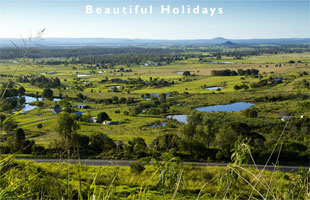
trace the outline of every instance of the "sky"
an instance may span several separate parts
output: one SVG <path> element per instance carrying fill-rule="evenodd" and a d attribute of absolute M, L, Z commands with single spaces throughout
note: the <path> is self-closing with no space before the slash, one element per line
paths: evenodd
<path fill-rule="evenodd" d="M 44 28 L 45 30 L 43 37 L 78 38 L 130 38 L 153 39 L 209 39 L 217 37 L 223 37 L 231 39 L 272 38 L 310 38 L 310 13 L 309 0 L 0 0 L 0 38 L 14 38 L 34 36 L 36 32 Z M 86 14 L 85 9 L 85 5 L 91 5 L 95 8 L 107 8 L 136 6 L 137 4 L 141 7 L 146 7 L 153 6 L 153 14 L 144 15 L 140 14 L 124 15 Z M 180 8 L 182 5 L 194 7 L 198 6 L 208 8 L 223 8 L 223 15 L 216 12 L 213 16 L 200 14 L 196 15 L 191 14 L 163 15 L 160 12 L 161 5 Z"/>

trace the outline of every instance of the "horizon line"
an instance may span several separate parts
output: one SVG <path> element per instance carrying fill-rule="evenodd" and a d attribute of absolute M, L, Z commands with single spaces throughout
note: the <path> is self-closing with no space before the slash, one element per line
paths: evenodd
<path fill-rule="evenodd" d="M 251 38 L 228 38 L 222 37 L 218 36 L 220 37 L 208 38 L 190 38 L 174 39 L 156 38 L 135 38 L 117 37 L 74 37 L 42 37 L 43 41 L 45 39 L 121 39 L 140 40 L 164 40 L 169 41 L 188 40 L 212 40 L 216 39 L 235 40 L 255 40 L 266 39 L 264 40 L 273 39 L 310 39 L 310 37 L 282 37 L 266 38 L 262 37 L 262 38 L 255 37 Z M 30 37 L 4 37 L 0 37 L 0 39 L 29 39 Z M 35 37 L 31 37 L 32 38 L 37 38 Z"/>

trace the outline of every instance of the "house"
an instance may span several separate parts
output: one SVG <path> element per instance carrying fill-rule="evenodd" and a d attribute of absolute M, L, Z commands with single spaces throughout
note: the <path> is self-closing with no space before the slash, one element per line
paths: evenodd
<path fill-rule="evenodd" d="M 93 123 L 97 123 L 97 117 L 89 117 L 89 118 L 88 122 Z"/>
<path fill-rule="evenodd" d="M 87 109 L 91 108 L 87 105 L 81 104 L 79 104 L 73 107 L 75 107 L 81 109 Z"/>
<path fill-rule="evenodd" d="M 110 121 L 106 121 L 102 122 L 102 124 L 107 125 L 117 125 L 121 123 L 122 122 Z"/>
<path fill-rule="evenodd" d="M 279 84 L 283 82 L 283 78 L 281 77 L 275 77 L 271 82 L 274 84 Z"/>
<path fill-rule="evenodd" d="M 62 109 L 59 105 L 55 105 L 54 107 L 47 109 L 50 111 L 54 114 L 57 114 L 61 112 L 62 110 Z"/>

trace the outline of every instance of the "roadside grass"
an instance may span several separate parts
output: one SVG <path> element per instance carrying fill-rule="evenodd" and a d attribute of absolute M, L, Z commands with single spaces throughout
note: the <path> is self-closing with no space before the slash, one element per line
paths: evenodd
<path fill-rule="evenodd" d="M 21 198 L 39 198 L 52 199 L 56 198 L 75 199 L 92 199 L 96 198 L 105 199 L 232 199 L 239 198 L 260 199 L 263 197 L 270 199 L 294 198 L 301 199 L 307 198 L 307 192 L 305 175 L 301 172 L 295 174 L 276 171 L 268 171 L 258 170 L 254 168 L 244 168 L 244 170 L 235 171 L 238 175 L 230 174 L 231 167 L 215 167 L 213 166 L 201 167 L 193 165 L 180 166 L 171 169 L 177 170 L 178 177 L 182 176 L 176 180 L 172 179 L 173 171 L 167 171 L 174 165 L 165 165 L 164 162 L 159 166 L 153 165 L 146 165 L 144 171 L 138 174 L 131 171 L 130 167 L 116 166 L 89 166 L 76 164 L 70 165 L 63 163 L 35 163 L 27 161 L 20 161 L 10 160 L 6 172 L 2 177 L 2 181 L 0 185 L 2 198 L 18 196 Z M 259 183 L 254 186 L 260 173 L 263 177 L 259 177 Z M 164 185 L 160 187 L 159 182 L 164 180 Z"/>

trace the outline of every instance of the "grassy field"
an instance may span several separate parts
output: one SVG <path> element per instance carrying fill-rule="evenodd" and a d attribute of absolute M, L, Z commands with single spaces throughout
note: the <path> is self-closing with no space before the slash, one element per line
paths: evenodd
<path fill-rule="evenodd" d="M 135 98 L 142 102 L 148 102 L 141 98 L 141 94 L 150 93 L 166 93 L 177 92 L 180 94 L 171 98 L 182 105 L 173 105 L 166 115 L 171 114 L 187 114 L 191 112 L 191 108 L 201 106 L 221 104 L 227 104 L 240 101 L 255 102 L 254 97 L 272 94 L 288 94 L 300 92 L 307 92 L 307 89 L 299 89 L 295 87 L 296 82 L 309 78 L 309 76 L 299 77 L 299 72 L 308 71 L 308 64 L 310 61 L 310 55 L 306 53 L 300 54 L 284 54 L 253 56 L 244 57 L 241 61 L 229 57 L 225 57 L 215 62 L 233 62 L 230 64 L 219 64 L 201 63 L 196 59 L 191 58 L 187 60 L 177 61 L 169 65 L 148 67 L 132 66 L 132 72 L 116 72 L 109 73 L 110 69 L 106 69 L 106 73 L 89 74 L 86 65 L 74 65 L 78 70 L 72 70 L 73 65 L 63 66 L 65 65 L 43 65 L 30 64 L 26 65 L 21 62 L 19 64 L 7 62 L 0 62 L 1 73 L 14 76 L 27 75 L 40 75 L 46 72 L 56 72 L 56 74 L 43 74 L 47 77 L 58 77 L 65 86 L 82 85 L 84 81 L 90 82 L 94 85 L 81 91 L 73 89 L 63 90 L 54 90 L 54 96 L 58 96 L 61 91 L 62 95 L 76 98 L 76 94 L 80 93 L 94 99 L 101 99 L 110 98 L 114 96 L 121 97 L 130 97 Z M 80 122 L 81 129 L 79 133 L 87 135 L 93 132 L 103 132 L 113 139 L 126 142 L 135 137 L 139 136 L 144 138 L 148 144 L 156 137 L 165 133 L 168 131 L 178 133 L 177 129 L 157 128 L 147 128 L 146 124 L 151 124 L 158 120 L 165 120 L 165 115 L 155 116 L 143 114 L 136 116 L 123 115 L 124 111 L 130 111 L 130 106 L 125 105 L 117 106 L 100 104 L 93 102 L 87 102 L 93 109 L 79 110 L 95 117 L 100 111 L 106 111 L 113 121 L 124 122 L 120 125 L 107 126 L 105 125 Z M 49 143 L 57 138 L 55 127 L 55 123 L 57 123 L 57 116 L 48 111 L 48 107 L 54 106 L 54 102 L 46 100 L 43 108 L 38 108 L 15 117 L 15 119 L 32 139 L 37 143 L 47 147 Z M 258 69 L 264 78 L 272 76 L 283 76 L 288 78 L 284 83 L 273 86 L 253 89 L 251 88 L 247 91 L 234 89 L 234 85 L 249 84 L 260 80 L 256 78 L 240 76 L 229 76 L 223 77 L 210 75 L 212 70 L 232 69 L 232 70 L 253 68 Z M 172 81 L 176 81 L 174 85 L 159 88 L 146 86 L 141 89 L 132 87 L 129 94 L 126 89 L 118 92 L 113 92 L 108 86 L 114 85 L 127 86 L 126 84 L 109 84 L 100 83 L 105 77 L 114 78 L 119 78 L 126 80 L 129 78 L 141 78 L 147 82 L 150 77 Z M 285 109 L 296 112 L 296 109 L 302 101 L 293 101 L 288 100 L 275 103 L 270 103 L 256 102 L 255 106 L 260 112 L 261 117 L 266 116 L 277 119 L 279 111 Z M 18 83 L 26 88 L 26 93 L 41 93 L 43 89 L 30 85 L 30 83 Z M 185 82 L 182 75 L 177 72 L 189 71 L 197 75 L 189 78 Z M 214 87 L 217 86 L 223 87 L 220 91 L 214 90 L 207 90 L 206 87 Z M 10 79 L 14 80 L 14 77 L 2 77 L 0 82 L 4 82 Z M 80 80 L 76 80 L 78 74 L 86 74 L 90 76 L 80 78 Z M 302 61 L 301 63 L 293 64 L 287 64 L 289 60 Z M 309 111 L 299 109 L 298 114 L 304 114 L 308 115 Z M 54 118 L 42 122 L 30 123 L 49 118 Z M 38 123 L 44 125 L 40 131 L 37 127 Z M 193 95 L 191 96 L 183 95 L 184 91 Z M 275 67 L 275 64 L 282 63 L 282 67 Z M 116 70 L 125 66 L 115 66 Z M 72 105 L 81 103 L 72 101 Z M 121 113 L 114 113 L 119 110 Z"/>

